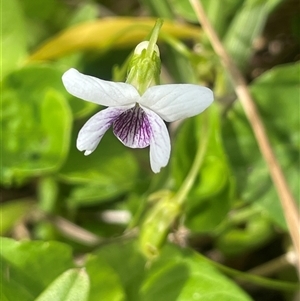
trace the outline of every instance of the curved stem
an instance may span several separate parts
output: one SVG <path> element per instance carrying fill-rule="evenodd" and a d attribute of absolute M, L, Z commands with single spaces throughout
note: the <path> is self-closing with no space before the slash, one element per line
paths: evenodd
<path fill-rule="evenodd" d="M 293 291 L 295 291 L 299 289 L 299 284 L 290 282 L 274 280 L 267 278 L 239 271 L 225 266 L 221 264 L 209 259 L 201 254 L 197 253 L 197 256 L 199 256 L 203 259 L 211 264 L 221 271 L 228 275 L 236 278 L 237 279 L 260 286 L 276 290 Z"/>
<path fill-rule="evenodd" d="M 184 181 L 179 190 L 174 197 L 173 200 L 175 202 L 180 206 L 183 205 L 184 201 L 185 201 L 186 197 L 193 185 L 200 168 L 204 160 L 205 154 L 207 149 L 209 137 L 208 128 L 208 117 L 207 112 L 206 112 L 202 114 L 203 122 L 201 133 L 201 138 L 203 139 L 199 139 L 199 143 L 197 148 L 197 152 L 192 166 L 187 176 Z"/>

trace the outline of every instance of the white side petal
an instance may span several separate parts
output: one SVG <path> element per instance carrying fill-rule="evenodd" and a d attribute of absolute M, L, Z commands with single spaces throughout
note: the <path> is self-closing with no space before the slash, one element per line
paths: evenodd
<path fill-rule="evenodd" d="M 116 118 L 125 111 L 129 109 L 130 105 L 125 107 L 111 107 L 103 110 L 99 112 L 90 118 L 84 125 L 79 132 L 77 140 L 77 148 L 81 151 L 85 151 L 84 155 L 89 155 L 95 150 L 102 138 L 105 133 L 110 127 Z"/>
<path fill-rule="evenodd" d="M 150 162 L 151 168 L 154 173 L 158 173 L 162 167 L 165 167 L 169 161 L 171 148 L 170 137 L 166 126 L 163 120 L 157 114 L 150 110 L 146 108 L 142 107 L 147 115 L 150 125 L 152 133 L 150 141 Z"/>
<path fill-rule="evenodd" d="M 119 83 L 102 80 L 91 76 L 85 75 L 79 72 L 75 69 L 71 68 L 63 74 L 62 79 L 64 85 L 67 91 L 74 96 L 82 99 L 88 101 L 98 104 L 106 106 L 120 106 L 138 102 L 140 98 L 139 94 L 135 88 L 131 85 L 125 83 L 117 82 Z"/>
<path fill-rule="evenodd" d="M 191 84 L 172 84 L 168 85 L 161 85 L 150 87 L 142 96 L 140 104 L 152 110 L 162 117 L 165 120 L 169 122 L 197 115 L 206 109 L 213 101 L 213 94 L 211 90 L 205 87 Z"/>

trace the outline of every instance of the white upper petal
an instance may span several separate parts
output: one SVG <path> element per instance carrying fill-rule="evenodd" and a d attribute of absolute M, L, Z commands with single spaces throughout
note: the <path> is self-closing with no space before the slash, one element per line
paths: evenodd
<path fill-rule="evenodd" d="M 132 85 L 124 83 L 118 82 L 119 83 L 102 80 L 91 76 L 85 75 L 79 72 L 75 69 L 71 68 L 63 74 L 62 80 L 65 87 L 68 92 L 73 95 L 84 100 L 92 102 L 98 104 L 106 106 L 120 106 L 134 103 L 139 101 L 140 96 L 136 89 Z"/>
<path fill-rule="evenodd" d="M 169 134 L 166 126 L 163 120 L 157 114 L 150 110 L 146 108 L 142 107 L 147 115 L 148 120 L 150 125 L 152 134 L 150 141 L 150 162 L 151 168 L 154 173 L 158 173 L 162 167 L 166 166 L 169 160 L 170 156 L 171 147 Z"/>
<path fill-rule="evenodd" d="M 213 101 L 213 94 L 211 90 L 205 87 L 191 84 L 170 84 L 166 85 L 153 86 L 146 90 L 146 91 L 142 96 L 140 103 L 143 107 L 147 107 L 155 112 L 165 120 L 169 122 L 193 116 L 198 114 L 205 110 Z"/>
<path fill-rule="evenodd" d="M 81 151 L 85 151 L 84 155 L 89 155 L 95 150 L 102 138 L 105 133 L 110 127 L 114 121 L 117 117 L 132 106 L 125 106 L 123 107 L 111 107 L 103 110 L 99 112 L 93 116 L 87 121 L 79 132 L 77 140 L 77 148 Z"/>

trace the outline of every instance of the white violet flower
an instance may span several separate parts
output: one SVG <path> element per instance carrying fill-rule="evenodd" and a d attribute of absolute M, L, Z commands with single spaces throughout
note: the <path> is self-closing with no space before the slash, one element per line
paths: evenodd
<path fill-rule="evenodd" d="M 62 78 L 65 87 L 69 93 L 79 98 L 107 107 L 94 115 L 88 120 L 79 132 L 77 140 L 77 148 L 86 155 L 91 154 L 96 148 L 107 130 L 112 126 L 114 135 L 126 146 L 132 148 L 144 148 L 150 145 L 150 164 L 153 172 L 158 173 L 162 167 L 166 166 L 169 160 L 171 147 L 169 134 L 164 121 L 171 122 L 196 115 L 205 110 L 213 101 L 213 94 L 211 90 L 205 87 L 191 84 L 169 84 L 152 86 L 147 88 L 144 93 L 140 94 L 135 86 L 129 83 L 105 81 L 91 76 L 85 75 L 72 68 L 65 72 Z M 153 49 L 157 54 L 157 50 Z"/>

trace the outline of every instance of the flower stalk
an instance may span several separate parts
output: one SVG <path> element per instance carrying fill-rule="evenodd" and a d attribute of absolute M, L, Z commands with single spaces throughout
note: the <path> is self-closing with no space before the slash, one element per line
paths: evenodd
<path fill-rule="evenodd" d="M 139 243 L 141 250 L 146 257 L 151 260 L 152 259 L 159 255 L 159 251 L 165 242 L 168 234 L 171 227 L 178 218 L 187 199 L 187 196 L 191 189 L 196 179 L 198 173 L 203 163 L 207 148 L 209 139 L 209 123 L 207 114 L 203 114 L 203 122 L 201 130 L 201 138 L 198 142 L 197 150 L 193 164 L 185 180 L 179 189 L 177 193 L 173 194 L 172 192 L 161 194 L 161 197 L 146 217 L 144 222 L 141 227 L 139 239 Z"/>

